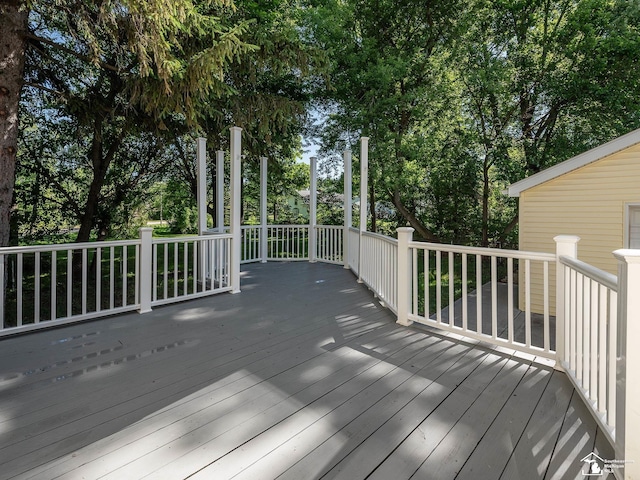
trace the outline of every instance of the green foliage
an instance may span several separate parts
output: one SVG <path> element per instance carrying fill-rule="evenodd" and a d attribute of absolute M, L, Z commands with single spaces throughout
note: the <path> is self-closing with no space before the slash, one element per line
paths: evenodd
<path fill-rule="evenodd" d="M 294 200 L 304 201 L 298 192 L 309 188 L 310 177 L 309 166 L 291 159 L 284 159 L 280 162 L 270 161 L 268 165 L 267 196 L 267 214 L 269 223 L 278 224 L 303 224 L 308 223 L 308 218 L 304 218 L 295 212 L 290 202 Z M 246 161 L 244 165 L 243 176 L 245 180 L 243 188 L 244 222 L 248 224 L 256 224 L 260 222 L 259 201 L 260 197 L 259 162 Z"/>
<path fill-rule="evenodd" d="M 640 10 L 635 3 L 618 0 L 486 0 L 438 2 L 377 0 L 287 0 L 123 1 L 39 0 L 32 2 L 16 198 L 20 236 L 56 235 L 80 224 L 79 239 L 127 236 L 158 211 L 156 186 L 162 189 L 164 215 L 175 232 L 195 231 L 195 195 L 194 138 L 205 133 L 211 150 L 209 170 L 214 174 L 214 150 L 227 148 L 229 126 L 242 126 L 244 163 L 243 216 L 246 223 L 258 222 L 259 157 L 269 157 L 269 214 L 273 223 L 300 223 L 287 204 L 296 191 L 308 188 L 308 167 L 296 163 L 310 105 L 324 120 L 310 130 L 322 140 L 320 155 L 324 168 L 334 176 L 319 183 L 319 223 L 340 224 L 345 216 L 341 206 L 340 152 L 350 146 L 357 172 L 358 136 L 370 136 L 369 194 L 375 214 L 369 227 L 389 234 L 408 222 L 417 230 L 416 237 L 433 241 L 516 246 L 517 203 L 501 194 L 507 185 L 639 126 L 640 96 Z"/>
<path fill-rule="evenodd" d="M 411 224 L 423 239 L 449 242 L 515 246 L 518 205 L 501 193 L 505 186 L 640 126 L 639 94 L 640 12 L 635 2 L 600 0 L 515 1 L 487 0 L 436 3 L 345 0 L 322 3 L 309 14 L 309 34 L 330 54 L 332 89 L 319 93 L 318 101 L 328 119 L 316 128 L 323 143 L 323 161 L 331 163 L 346 144 L 355 150 L 358 135 L 370 136 L 370 182 L 375 200 L 391 202 L 398 215 L 397 225 Z"/>
<path fill-rule="evenodd" d="M 299 149 L 299 136 L 305 118 L 310 74 L 322 67 L 323 53 L 303 43 L 297 27 L 298 4 L 286 1 L 260 2 L 226 0 L 151 2 L 144 0 L 93 2 L 39 0 L 31 3 L 31 30 L 23 105 L 23 130 L 17 192 L 20 234 L 38 235 L 59 230 L 61 225 L 81 225 L 77 240 L 127 235 L 147 218 L 149 186 L 166 179 L 183 179 L 182 191 L 195 196 L 195 175 L 190 145 L 200 131 L 206 131 L 214 148 L 225 148 L 229 125 L 243 126 L 243 145 L 250 154 L 267 155 L 276 162 L 288 162 Z M 192 231 L 196 216 L 189 210 L 173 215 L 176 230 Z M 46 192 L 40 181 L 46 178 Z M 187 199 L 176 199 L 176 206 Z"/>

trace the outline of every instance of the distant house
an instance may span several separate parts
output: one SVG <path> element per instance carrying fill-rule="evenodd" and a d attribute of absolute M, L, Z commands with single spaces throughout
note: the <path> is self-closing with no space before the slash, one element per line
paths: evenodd
<path fill-rule="evenodd" d="M 290 213 L 294 216 L 298 216 L 305 220 L 309 221 L 310 211 L 310 190 L 308 189 L 296 191 L 297 194 L 289 195 L 287 199 L 287 203 Z M 344 195 L 339 193 L 327 193 L 319 191 L 317 194 L 317 200 L 318 204 L 322 204 L 334 207 L 335 208 L 343 208 Z M 356 205 L 358 199 L 355 198 L 354 205 Z"/>
<path fill-rule="evenodd" d="M 290 212 L 293 216 L 301 218 L 308 221 L 310 215 L 309 211 L 310 199 L 310 190 L 301 190 L 296 192 L 296 194 L 289 195 L 287 198 L 287 204 Z"/>
<path fill-rule="evenodd" d="M 611 252 L 621 248 L 640 248 L 640 129 L 632 132 L 547 169 L 509 186 L 507 192 L 510 197 L 519 197 L 519 248 L 526 251 L 555 252 L 554 236 L 559 234 L 576 235 L 581 239 L 578 245 L 578 258 L 610 273 L 617 274 L 617 262 Z M 540 272 L 533 271 L 532 276 L 532 301 L 534 305 L 541 305 L 542 293 L 534 288 L 537 283 L 541 285 Z M 555 273 L 550 271 L 552 284 L 550 288 L 552 298 L 555 293 Z"/>

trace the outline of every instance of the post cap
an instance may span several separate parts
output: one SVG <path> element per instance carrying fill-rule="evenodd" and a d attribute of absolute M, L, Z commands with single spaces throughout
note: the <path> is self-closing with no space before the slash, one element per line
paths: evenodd
<path fill-rule="evenodd" d="M 571 235 L 558 235 L 553 238 L 553 240 L 557 243 L 577 243 L 581 240 L 579 236 Z"/>
<path fill-rule="evenodd" d="M 614 257 L 621 262 L 624 262 L 628 264 L 640 264 L 640 249 L 620 249 L 613 252 Z"/>

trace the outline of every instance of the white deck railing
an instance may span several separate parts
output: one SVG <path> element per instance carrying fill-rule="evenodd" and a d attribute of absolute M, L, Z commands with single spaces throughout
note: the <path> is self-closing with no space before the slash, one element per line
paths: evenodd
<path fill-rule="evenodd" d="M 321 262 L 337 264 L 343 264 L 343 259 L 344 255 L 343 248 L 343 238 L 344 226 L 316 225 L 315 227 L 316 241 L 316 259 Z"/>
<path fill-rule="evenodd" d="M 8 289 L 0 288 L 0 319 L 6 319 L 0 327 L 0 332 L 8 330 L 19 332 L 40 328 L 43 324 L 54 325 L 137 309 L 139 305 L 138 284 L 138 258 L 141 240 L 136 240 L 95 243 L 86 243 L 0 248 L 0 285 L 7 285 Z"/>
<path fill-rule="evenodd" d="M 147 311 L 153 306 L 221 292 L 229 290 L 230 246 L 231 234 L 208 235 L 199 237 L 151 238 L 151 229 L 143 229 L 140 238 L 132 240 L 0 248 L 0 285 L 7 288 L 0 288 L 0 336 L 22 332 L 135 310 Z"/>
<path fill-rule="evenodd" d="M 241 227 L 242 235 L 242 246 L 241 263 L 248 263 L 260 261 L 262 260 L 262 254 L 260 244 L 260 237 L 262 229 L 261 225 L 244 225 Z"/>
<path fill-rule="evenodd" d="M 359 259 L 359 277 L 376 295 L 388 308 L 397 313 L 398 301 L 397 269 L 398 251 L 398 240 L 382 235 L 368 232 L 362 232 Z"/>
<path fill-rule="evenodd" d="M 151 306 L 155 306 L 223 292 L 231 290 L 229 279 L 230 261 L 230 249 L 231 235 L 227 234 L 176 238 L 153 238 L 152 243 L 152 295 Z"/>
<path fill-rule="evenodd" d="M 618 284 L 617 277 L 571 257 L 561 256 L 559 259 L 563 270 L 565 299 L 564 304 L 564 345 L 562 357 L 560 361 L 567 374 L 611 442 L 615 439 L 616 408 L 617 328 L 617 296 Z"/>
<path fill-rule="evenodd" d="M 271 225 L 267 227 L 268 231 L 267 238 L 268 236 L 267 260 L 309 260 L 309 254 L 308 250 L 309 242 L 309 225 Z"/>
<path fill-rule="evenodd" d="M 550 265 L 555 264 L 555 255 L 549 254 L 498 249 L 469 247 L 417 242 L 411 242 L 409 246 L 411 258 L 411 303 L 408 316 L 410 320 L 521 351 L 549 358 L 556 357 L 552 342 L 552 326 L 550 321 L 549 274 Z M 531 302 L 531 272 L 536 263 L 543 276 L 540 312 L 534 315 Z M 534 316 L 538 324 L 536 339 L 533 334 L 532 321 Z M 523 295 L 522 312 L 517 309 L 519 293 Z M 518 292 L 518 280 L 521 288 Z"/>

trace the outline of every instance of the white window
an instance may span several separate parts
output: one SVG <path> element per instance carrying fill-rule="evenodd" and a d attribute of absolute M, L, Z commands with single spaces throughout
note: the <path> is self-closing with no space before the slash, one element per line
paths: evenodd
<path fill-rule="evenodd" d="M 640 205 L 629 205 L 627 212 L 627 220 L 628 230 L 626 233 L 626 248 L 636 249 L 640 249 Z"/>

